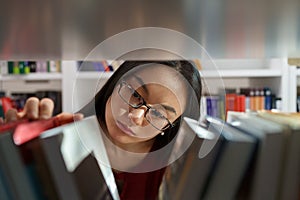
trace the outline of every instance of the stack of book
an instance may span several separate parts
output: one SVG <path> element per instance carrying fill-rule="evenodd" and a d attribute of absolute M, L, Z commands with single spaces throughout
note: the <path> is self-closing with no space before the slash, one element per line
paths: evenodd
<path fill-rule="evenodd" d="M 0 139 L 0 200 L 22 199 L 26 200 L 49 199 L 73 200 L 98 199 L 119 199 L 117 189 L 112 171 L 108 163 L 109 163 L 97 118 L 92 116 L 82 120 L 60 126 L 59 122 L 55 117 L 48 120 L 30 122 L 26 120 L 1 126 Z"/>
<path fill-rule="evenodd" d="M 11 75 L 35 73 L 41 73 L 39 72 L 46 73 L 44 72 L 51 73 L 56 72 L 61 72 L 61 63 L 60 61 L 56 61 L 50 60 L 52 61 L 0 61 L 0 74 L 3 75 Z"/>
<path fill-rule="evenodd" d="M 212 95 L 204 95 L 202 98 L 202 114 L 207 115 L 225 120 L 226 120 L 227 112 L 229 111 L 246 112 L 250 111 L 269 110 L 281 110 L 281 99 L 271 92 L 271 88 L 265 87 L 263 88 L 240 88 L 238 93 L 236 89 L 225 89 L 226 94 Z"/>
<path fill-rule="evenodd" d="M 168 168 L 160 190 L 160 199 L 233 199 L 300 199 L 300 114 L 288 114 L 265 111 L 252 113 L 229 112 L 228 117 L 226 122 L 217 118 L 207 116 L 201 123 L 191 119 L 185 118 L 183 122 L 186 132 L 195 136 L 194 141 L 185 153 L 176 161 L 171 164 Z M 179 148 L 180 141 L 177 141 L 176 147 Z"/>
<path fill-rule="evenodd" d="M 201 122 L 188 118 L 184 118 L 174 143 L 170 158 L 171 162 L 167 167 L 159 192 L 158 199 L 202 199 L 206 200 L 215 199 L 229 200 L 236 199 L 250 200 L 263 199 L 300 199 L 300 114 L 266 112 L 245 113 L 229 111 L 226 122 L 218 118 L 208 116 Z M 79 121 L 61 125 L 56 117 L 46 120 L 30 122 L 25 120 L 10 124 L 2 125 L 0 131 L 0 200 L 21 199 L 65 199 L 120 199 L 117 187 L 108 157 L 103 138 L 103 134 L 95 116 L 91 116 Z"/>

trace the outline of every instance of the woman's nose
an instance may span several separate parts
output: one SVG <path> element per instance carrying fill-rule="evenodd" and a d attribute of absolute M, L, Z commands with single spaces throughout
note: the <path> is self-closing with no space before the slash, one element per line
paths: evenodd
<path fill-rule="evenodd" d="M 145 108 L 143 107 L 139 107 L 141 108 L 131 110 L 131 111 L 128 115 L 128 116 L 132 122 L 133 123 L 136 125 L 142 126 L 141 125 L 143 124 L 144 120 L 145 113 L 147 109 L 145 106 Z"/>

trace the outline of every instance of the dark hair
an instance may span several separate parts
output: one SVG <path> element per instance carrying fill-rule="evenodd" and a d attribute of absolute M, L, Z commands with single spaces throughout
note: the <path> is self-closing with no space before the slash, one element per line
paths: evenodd
<path fill-rule="evenodd" d="M 184 113 L 186 117 L 187 116 L 196 119 L 198 119 L 200 115 L 200 109 L 194 109 L 199 108 L 201 99 L 202 87 L 200 75 L 196 67 L 191 62 L 187 61 L 183 61 L 126 61 L 122 64 L 119 67 L 108 80 L 101 89 L 96 95 L 94 101 L 95 110 L 100 124 L 103 128 L 107 129 L 105 121 L 105 111 L 106 103 L 113 91 L 120 78 L 127 72 L 132 69 L 143 64 L 154 63 L 158 64 L 162 64 L 170 67 L 178 72 L 183 75 L 190 85 L 193 90 L 192 92 L 196 94 L 196 103 L 194 98 L 188 98 L 192 95 L 188 94 L 187 99 L 187 106 Z M 164 135 L 159 134 L 156 136 L 152 151 L 156 150 L 164 146 L 170 142 L 176 135 L 179 129 L 180 125 L 181 117 L 173 123 L 174 125 L 173 127 L 166 130 Z"/>

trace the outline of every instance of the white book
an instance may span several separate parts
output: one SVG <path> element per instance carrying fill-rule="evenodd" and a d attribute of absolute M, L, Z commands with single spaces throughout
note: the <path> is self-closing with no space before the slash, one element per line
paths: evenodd
<path fill-rule="evenodd" d="M 8 62 L 6 61 L 0 61 L 0 74 L 4 75 L 8 74 Z"/>
<path fill-rule="evenodd" d="M 170 159 L 174 161 L 174 157 L 178 158 L 167 167 L 165 175 L 160 188 L 159 199 L 166 200 L 179 200 L 184 199 L 195 200 L 200 198 L 210 171 L 218 151 L 218 145 L 215 145 L 217 136 L 212 132 L 201 126 L 198 121 L 184 117 L 181 127 L 178 133 Z M 215 147 L 208 153 L 204 152 L 205 156 L 202 157 L 203 145 Z M 188 145 L 189 145 L 183 153 L 182 150 Z"/>
<path fill-rule="evenodd" d="M 282 168 L 282 164 L 284 152 L 284 148 L 286 137 L 283 133 L 286 130 L 279 124 L 259 117 L 255 114 L 238 114 L 231 112 L 228 117 L 232 125 L 238 128 L 247 132 L 255 137 L 259 140 L 258 147 L 255 160 L 257 160 L 253 164 L 253 173 L 250 178 L 249 187 L 248 186 L 249 191 L 246 192 L 247 198 L 255 200 L 256 199 L 274 199 L 278 198 L 278 190 L 280 186 L 280 175 Z"/>
<path fill-rule="evenodd" d="M 216 118 L 207 117 L 209 124 L 215 132 L 220 133 L 219 141 L 220 145 L 219 151 L 211 171 L 209 178 L 207 182 L 206 187 L 201 199 L 209 200 L 212 199 L 218 199 L 227 200 L 236 199 L 239 190 L 246 173 L 251 162 L 256 148 L 256 144 L 257 140 L 253 136 L 248 135 L 244 132 L 233 127 L 221 120 Z"/>
<path fill-rule="evenodd" d="M 284 155 L 282 163 L 282 168 L 280 180 L 280 188 L 278 189 L 278 193 L 279 199 L 299 199 L 300 171 L 300 117 L 295 115 L 290 114 L 261 112 L 257 115 L 266 119 L 273 121 L 286 127 L 285 131 L 284 131 L 286 138 L 285 148 Z"/>

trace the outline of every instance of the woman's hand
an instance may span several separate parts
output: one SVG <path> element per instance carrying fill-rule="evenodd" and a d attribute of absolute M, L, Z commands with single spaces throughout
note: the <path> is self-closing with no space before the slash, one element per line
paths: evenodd
<path fill-rule="evenodd" d="M 13 109 L 8 110 L 5 114 L 5 122 L 11 122 L 24 119 L 32 120 L 47 119 L 51 118 L 53 114 L 54 104 L 54 102 L 49 98 L 44 98 L 40 100 L 38 98 L 34 97 L 30 97 L 26 102 L 24 108 L 22 112 L 17 112 L 17 110 Z M 79 120 L 83 118 L 83 115 L 81 114 L 62 113 L 56 116 L 62 124 L 70 122 L 72 120 Z"/>
<path fill-rule="evenodd" d="M 17 110 L 16 109 L 12 109 L 8 110 L 5 114 L 5 122 L 10 122 L 19 120 L 24 119 L 33 120 L 44 119 L 48 119 L 52 117 L 54 106 L 54 104 L 52 100 L 48 98 L 44 98 L 41 100 L 35 97 L 32 97 L 28 98 L 25 104 L 24 108 L 22 112 L 17 112 Z"/>

